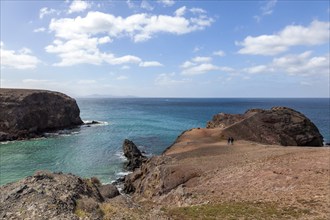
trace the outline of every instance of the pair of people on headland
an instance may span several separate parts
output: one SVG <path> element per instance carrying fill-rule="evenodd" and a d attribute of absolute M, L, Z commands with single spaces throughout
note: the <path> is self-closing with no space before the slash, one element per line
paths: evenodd
<path fill-rule="evenodd" d="M 228 144 L 229 144 L 233 145 L 234 141 L 234 138 L 233 137 L 229 137 L 228 140 Z"/>

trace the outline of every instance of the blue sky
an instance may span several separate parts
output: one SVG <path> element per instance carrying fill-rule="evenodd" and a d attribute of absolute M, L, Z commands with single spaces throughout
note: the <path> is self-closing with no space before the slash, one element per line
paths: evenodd
<path fill-rule="evenodd" d="M 115 1 L 111 0 L 95 1 L 5 1 L 1 0 L 1 87 L 32 88 L 55 90 L 77 97 L 95 94 L 103 95 L 151 97 L 329 97 L 329 22 L 330 10 L 329 1 L 283 1 L 279 0 L 259 1 L 177 1 L 170 0 L 138 1 Z"/>

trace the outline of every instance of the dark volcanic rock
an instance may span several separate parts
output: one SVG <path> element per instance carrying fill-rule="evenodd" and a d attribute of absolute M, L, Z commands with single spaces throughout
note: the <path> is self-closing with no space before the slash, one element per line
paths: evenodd
<path fill-rule="evenodd" d="M 142 154 L 135 144 L 131 141 L 127 139 L 125 139 L 123 143 L 123 151 L 125 156 L 128 160 L 128 164 L 127 162 L 126 167 L 127 170 L 132 171 L 137 168 L 141 166 L 141 164 L 147 160 L 147 157 L 143 156 Z"/>
<path fill-rule="evenodd" d="M 75 213 L 82 213 L 90 219 L 101 219 L 102 215 L 98 205 L 103 199 L 96 185 L 90 180 L 85 180 L 72 174 L 52 173 L 44 171 L 39 171 L 33 175 L 17 182 L 8 184 L 0 187 L 0 219 L 79 219 Z"/>
<path fill-rule="evenodd" d="M 230 115 L 221 113 L 214 116 L 212 121 L 208 122 L 207 128 L 223 128 L 222 134 L 223 138 L 232 136 L 235 139 L 239 139 L 252 141 L 267 144 L 274 144 L 286 146 L 323 146 L 323 138 L 316 126 L 305 116 L 301 113 L 292 109 L 285 107 L 274 107 L 270 110 L 255 109 L 249 110 L 244 115 Z"/>
<path fill-rule="evenodd" d="M 75 100 L 64 94 L 56 92 L 41 90 L 13 89 L 0 89 L 0 141 L 20 139 L 31 138 L 39 136 L 46 131 L 52 131 L 65 128 L 69 128 L 83 123 L 79 116 L 80 112 Z"/>

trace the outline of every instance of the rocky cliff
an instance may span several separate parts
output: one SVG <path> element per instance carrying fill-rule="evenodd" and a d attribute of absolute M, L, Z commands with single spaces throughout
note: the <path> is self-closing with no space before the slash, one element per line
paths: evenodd
<path fill-rule="evenodd" d="M 68 96 L 62 93 L 42 90 L 12 89 L 0 89 L 0 141 L 22 139 L 40 136 L 43 132 L 72 127 L 83 123 L 79 116 L 80 112 L 75 100 Z"/>
<path fill-rule="evenodd" d="M 226 138 L 231 136 L 236 139 L 253 141 L 258 143 L 288 146 L 323 146 L 323 138 L 318 129 L 305 115 L 295 110 L 285 107 L 274 107 L 269 110 L 255 109 L 249 110 L 243 114 L 229 114 L 221 113 L 214 116 L 212 120 L 207 123 L 207 128 L 219 128 L 223 129 L 221 132 L 221 137 Z"/>

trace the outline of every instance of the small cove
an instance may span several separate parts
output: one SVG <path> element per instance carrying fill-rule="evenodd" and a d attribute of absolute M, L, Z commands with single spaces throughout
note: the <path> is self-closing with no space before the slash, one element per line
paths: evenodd
<path fill-rule="evenodd" d="M 33 174 L 36 170 L 45 170 L 67 172 L 86 177 L 96 176 L 104 183 L 109 183 L 122 175 L 123 169 L 122 143 L 125 138 L 131 139 L 145 151 L 151 155 L 159 154 L 172 143 L 182 131 L 195 127 L 205 127 L 207 121 L 211 119 L 213 115 L 220 112 L 233 113 L 242 113 L 251 108 L 264 108 L 268 109 L 274 106 L 285 106 L 293 108 L 301 112 L 311 119 L 321 131 L 326 143 L 330 141 L 329 99 L 240 99 L 220 98 L 200 99 L 160 98 L 129 98 L 125 99 L 77 99 L 81 114 L 81 118 L 85 121 L 95 120 L 105 122 L 99 125 L 94 125 L 90 127 L 84 126 L 61 135 L 57 135 L 46 138 L 35 139 L 26 141 L 17 141 L 0 144 L 0 185 L 15 181 Z"/>

